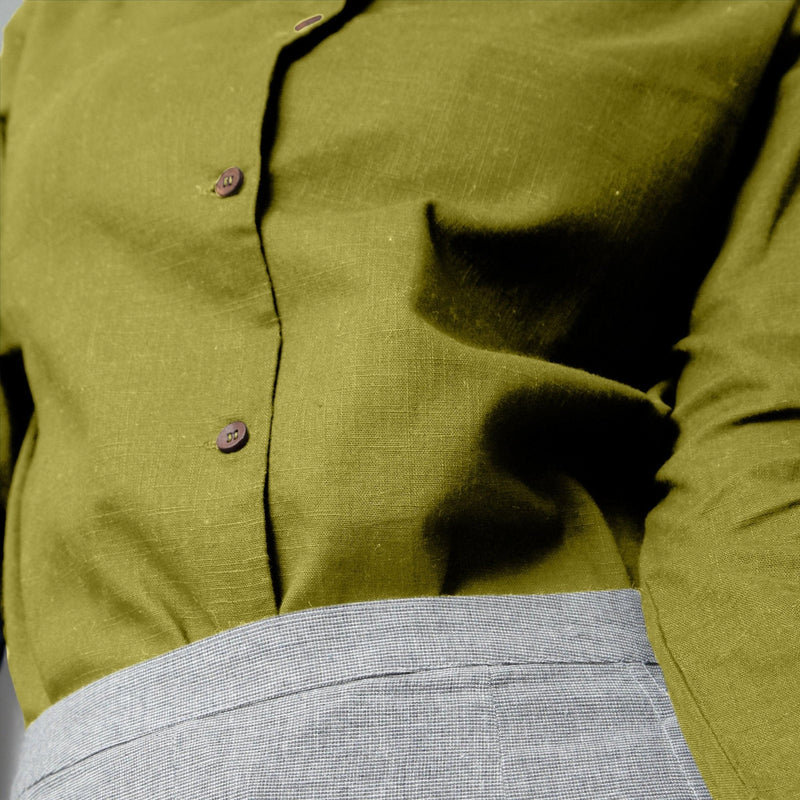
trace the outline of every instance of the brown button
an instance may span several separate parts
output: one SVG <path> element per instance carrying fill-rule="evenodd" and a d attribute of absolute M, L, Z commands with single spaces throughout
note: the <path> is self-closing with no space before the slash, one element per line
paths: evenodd
<path fill-rule="evenodd" d="M 323 17 L 323 15 L 316 15 L 300 22 L 295 25 L 295 30 L 299 31 L 308 26 L 316 23 L 320 21 Z"/>
<path fill-rule="evenodd" d="M 227 197 L 237 193 L 240 189 L 243 183 L 244 177 L 242 171 L 237 167 L 231 167 L 223 172 L 220 176 L 215 186 L 215 191 L 218 196 L 223 197 Z"/>
<path fill-rule="evenodd" d="M 222 429 L 217 438 L 216 443 L 220 451 L 225 452 L 234 452 L 240 449 L 246 444 L 248 437 L 248 431 L 246 426 L 242 421 L 237 421 L 229 424 Z"/>

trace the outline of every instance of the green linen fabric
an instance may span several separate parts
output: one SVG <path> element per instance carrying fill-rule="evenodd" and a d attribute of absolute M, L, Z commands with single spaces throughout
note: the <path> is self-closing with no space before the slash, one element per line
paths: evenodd
<path fill-rule="evenodd" d="M 796 3 L 773 0 L 675 2 L 644 0 L 335 0 L 179 0 L 27 0 L 6 30 L 2 60 L 2 367 L 7 514 L 3 568 L 3 609 L 9 664 L 27 722 L 75 689 L 116 670 L 243 623 L 308 607 L 377 598 L 448 594 L 532 594 L 636 587 L 684 734 L 715 800 L 799 797 L 800 509 L 800 22 Z M 246 422 L 250 440 L 235 454 L 218 451 L 216 434 L 234 419 Z M 233 165 L 245 174 L 241 192 L 222 199 L 213 190 L 219 174 Z"/>

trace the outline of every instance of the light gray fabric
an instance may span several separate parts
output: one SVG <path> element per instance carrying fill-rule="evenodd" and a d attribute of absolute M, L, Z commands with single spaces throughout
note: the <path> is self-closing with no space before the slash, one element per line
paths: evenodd
<path fill-rule="evenodd" d="M 710 798 L 681 734 L 645 631 L 638 591 L 620 590 L 550 595 L 413 598 L 329 606 L 271 618 L 230 630 L 103 678 L 50 707 L 28 728 L 14 796 L 18 800 L 137 800 L 217 798 L 228 800 L 394 798 L 660 800 L 706 800 Z"/>

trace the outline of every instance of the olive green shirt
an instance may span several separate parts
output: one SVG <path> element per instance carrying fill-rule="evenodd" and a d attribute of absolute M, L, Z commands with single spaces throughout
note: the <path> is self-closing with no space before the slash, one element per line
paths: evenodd
<path fill-rule="evenodd" d="M 2 59 L 2 376 L 8 420 L 2 434 L 9 480 L 3 572 L 3 613 L 10 668 L 27 722 L 67 694 L 111 672 L 245 622 L 324 604 L 416 595 L 562 592 L 637 587 L 682 729 L 715 800 L 800 797 L 800 212 L 800 22 L 796 4 L 779 0 L 661 1 L 487 0 L 106 1 L 28 0 L 7 28 Z M 222 451 L 216 437 L 235 420 L 247 427 L 244 447 Z M 238 191 L 221 197 L 217 178 L 233 166 L 244 176 Z"/>

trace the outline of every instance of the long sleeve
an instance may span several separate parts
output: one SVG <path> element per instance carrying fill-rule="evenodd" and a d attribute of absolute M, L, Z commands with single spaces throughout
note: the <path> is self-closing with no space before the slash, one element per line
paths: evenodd
<path fill-rule="evenodd" d="M 648 518 L 640 565 L 643 597 L 654 646 L 667 678 L 684 731 L 715 798 L 800 798 L 800 768 L 796 759 L 800 737 L 800 332 L 800 64 L 772 65 L 783 72 L 764 142 L 736 203 L 727 239 L 697 298 L 688 335 L 677 345 L 685 360 L 677 382 L 674 409 L 679 435 L 674 452 L 658 475 L 669 491 Z M 800 28 L 794 28 L 788 50 L 797 58 Z"/>
<path fill-rule="evenodd" d="M 5 313 L 0 313 L 0 531 L 4 530 L 7 504 L 13 469 L 18 454 L 32 413 L 32 403 L 29 388 L 26 380 L 21 349 Z M 28 6 L 24 6 L 17 11 L 13 20 L 5 28 L 0 64 L 0 244 L 3 240 L 5 216 L 2 211 L 11 201 L 5 191 L 3 179 L 4 168 L 6 122 L 9 117 L 14 84 L 14 75 L 22 42 L 22 18 L 28 14 Z M 4 631 L 0 623 L 0 659 L 4 650 Z M 2 297 L 3 270 L 0 257 L 0 301 Z M 2 596 L 2 569 L 0 569 L 0 596 Z M 0 567 L 2 567 L 2 542 L 0 542 Z"/>

